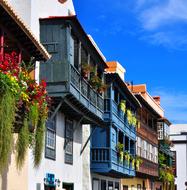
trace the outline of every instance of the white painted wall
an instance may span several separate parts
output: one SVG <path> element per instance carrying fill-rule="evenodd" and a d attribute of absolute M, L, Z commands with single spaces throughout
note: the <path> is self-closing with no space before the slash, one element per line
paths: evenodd
<path fill-rule="evenodd" d="M 177 189 L 182 190 L 186 190 L 185 183 L 186 180 L 187 182 L 187 143 L 183 143 L 179 144 L 174 143 L 174 148 L 173 146 L 171 150 L 176 151 L 177 163 L 177 175 L 176 179 Z M 187 142 L 187 135 L 182 135 L 181 132 L 187 132 L 187 124 L 179 124 L 177 125 L 171 125 L 170 128 L 170 139 L 175 141 L 179 141 L 186 140 Z"/>
<path fill-rule="evenodd" d="M 91 180 L 90 163 L 90 140 L 87 145 L 82 154 L 83 163 L 82 164 L 82 169 L 83 167 L 82 172 L 83 172 L 82 175 L 82 184 L 83 182 L 82 190 L 91 190 L 92 186 L 91 185 Z M 84 146 L 86 142 L 90 135 L 90 125 L 83 125 L 82 128 L 82 142 L 83 142 L 82 146 Z"/>
<path fill-rule="evenodd" d="M 64 143 L 65 121 L 65 117 L 62 113 L 58 113 L 57 117 L 56 130 L 56 161 L 50 160 L 43 157 L 40 167 L 37 169 L 33 169 L 33 165 L 32 154 L 30 151 L 29 162 L 29 167 L 28 171 L 29 179 L 28 190 L 35 190 L 36 188 L 36 183 L 41 183 L 41 190 L 45 189 L 44 188 L 44 185 L 43 180 L 46 175 L 46 173 L 50 173 L 55 174 L 55 179 L 60 179 L 61 183 L 61 185 L 58 189 L 62 189 L 62 184 L 63 182 L 70 183 L 74 183 L 74 189 L 77 190 L 81 190 L 82 188 L 82 157 L 80 153 L 82 146 L 82 126 L 78 126 L 75 130 L 74 133 L 73 154 L 73 165 L 65 164 L 64 159 Z M 76 125 L 76 122 L 74 122 L 74 125 Z"/>

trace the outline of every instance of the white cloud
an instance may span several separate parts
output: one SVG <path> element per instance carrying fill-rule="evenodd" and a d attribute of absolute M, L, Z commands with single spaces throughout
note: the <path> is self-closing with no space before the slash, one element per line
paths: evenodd
<path fill-rule="evenodd" d="M 163 3 L 159 3 L 144 10 L 140 13 L 140 19 L 145 30 L 154 30 L 159 28 L 160 27 L 172 24 L 176 22 L 181 22 L 179 21 L 186 22 L 187 22 L 187 1 L 185 0 L 168 0 L 167 2 Z"/>

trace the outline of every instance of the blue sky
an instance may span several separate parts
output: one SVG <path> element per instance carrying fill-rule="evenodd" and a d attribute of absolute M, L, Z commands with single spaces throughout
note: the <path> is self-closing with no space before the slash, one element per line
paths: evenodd
<path fill-rule="evenodd" d="M 165 116 L 174 123 L 187 123 L 187 39 L 187 0 L 101 0 L 80 0 L 82 1 L 74 0 L 75 9 L 81 23 L 88 34 L 91 34 L 108 61 L 111 60 L 117 60 L 125 67 L 127 72 L 125 77 L 127 81 L 133 81 L 134 84 L 145 83 L 147 84 L 147 88 L 151 95 L 161 95 L 161 104 L 165 111 Z"/>

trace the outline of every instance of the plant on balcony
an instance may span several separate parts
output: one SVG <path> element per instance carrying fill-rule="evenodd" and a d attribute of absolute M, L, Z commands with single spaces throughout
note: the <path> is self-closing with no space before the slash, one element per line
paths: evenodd
<path fill-rule="evenodd" d="M 123 162 L 124 152 L 123 153 L 124 146 L 125 145 L 119 142 L 118 143 L 116 146 L 117 151 L 119 155 L 119 159 L 121 163 Z"/>
<path fill-rule="evenodd" d="M 120 104 L 119 102 L 119 107 L 122 111 L 124 114 L 126 111 L 126 101 L 125 100 L 121 100 Z"/>
<path fill-rule="evenodd" d="M 168 144 L 168 147 L 173 147 L 174 146 L 172 142 L 169 138 L 164 138 L 164 142 L 167 146 Z"/>
<path fill-rule="evenodd" d="M 140 166 L 143 162 L 143 161 L 140 157 L 136 156 L 135 160 L 136 170 L 139 171 Z"/>
<path fill-rule="evenodd" d="M 132 123 L 132 113 L 130 109 L 127 109 L 127 120 L 129 125 L 133 124 Z"/>
<path fill-rule="evenodd" d="M 93 69 L 94 69 L 92 65 L 91 67 L 91 65 L 87 63 L 83 63 L 82 62 L 81 67 L 82 74 L 84 78 L 88 78 L 88 76 L 92 71 L 93 73 Z"/>
<path fill-rule="evenodd" d="M 130 162 L 130 155 L 128 151 L 125 151 L 124 153 L 124 157 L 127 162 L 128 166 Z"/>
<path fill-rule="evenodd" d="M 5 54 L 4 58 L 0 58 L 0 130 L 0 173 L 6 167 L 8 162 L 8 158 L 12 151 L 13 136 L 13 132 L 17 132 L 18 136 L 15 147 L 16 152 L 16 161 L 18 169 L 23 165 L 28 146 L 32 146 L 34 158 L 34 165 L 38 167 L 41 157 L 43 148 L 41 148 L 43 144 L 44 132 L 44 124 L 47 118 L 48 112 L 47 101 L 48 99 L 46 89 L 46 84 L 43 80 L 39 86 L 29 75 L 29 71 L 25 67 L 21 67 L 20 63 L 18 61 L 18 57 L 14 51 L 10 54 Z M 39 133 L 40 138 L 37 137 Z"/>
<path fill-rule="evenodd" d="M 132 118 L 132 123 L 131 123 L 135 128 L 137 125 L 137 120 L 135 115 L 133 115 Z"/>
<path fill-rule="evenodd" d="M 135 159 L 131 154 L 130 159 L 132 167 L 133 170 L 135 167 Z"/>

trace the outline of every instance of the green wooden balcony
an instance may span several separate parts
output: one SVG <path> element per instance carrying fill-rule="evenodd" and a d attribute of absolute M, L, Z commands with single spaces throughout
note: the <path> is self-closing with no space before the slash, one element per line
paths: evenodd
<path fill-rule="evenodd" d="M 45 79 L 47 82 L 47 90 L 50 97 L 56 98 L 59 102 L 62 98 L 63 102 L 62 108 L 65 113 L 69 114 L 75 118 L 79 119 L 83 117 L 82 123 L 89 124 L 96 124 L 103 125 L 104 123 L 103 119 L 104 107 L 104 101 L 102 96 L 91 86 L 87 80 L 82 77 L 80 73 L 73 65 L 66 63 L 51 62 L 46 63 L 42 63 L 40 69 L 40 79 Z"/>

